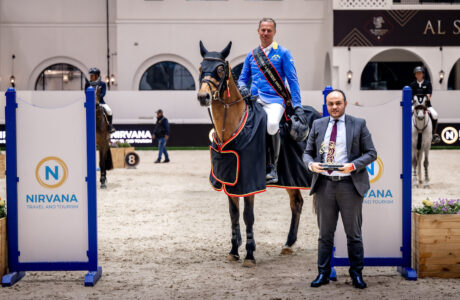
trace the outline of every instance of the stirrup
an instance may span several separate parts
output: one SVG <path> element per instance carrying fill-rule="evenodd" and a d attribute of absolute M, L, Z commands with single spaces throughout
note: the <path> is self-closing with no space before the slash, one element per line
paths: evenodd
<path fill-rule="evenodd" d="M 433 133 L 432 140 L 431 144 L 437 144 L 441 142 L 441 138 L 440 138 L 439 134 L 435 133 L 434 135 Z"/>
<path fill-rule="evenodd" d="M 277 177 L 273 177 L 272 179 L 267 179 L 266 182 L 268 184 L 273 184 L 278 182 L 278 176 L 275 176 Z"/>
<path fill-rule="evenodd" d="M 278 181 L 278 176 L 276 168 L 273 166 L 271 166 L 271 168 L 270 172 L 266 174 L 266 182 L 269 183 L 277 183 Z"/>

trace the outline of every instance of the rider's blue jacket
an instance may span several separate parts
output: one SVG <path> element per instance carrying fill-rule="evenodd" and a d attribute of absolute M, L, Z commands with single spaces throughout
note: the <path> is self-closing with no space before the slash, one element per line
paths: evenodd
<path fill-rule="evenodd" d="M 266 103 L 278 103 L 284 106 L 284 101 L 269 84 L 260 70 L 254 59 L 251 50 L 245 59 L 241 74 L 238 80 L 238 86 L 246 86 L 251 78 L 252 78 L 251 88 L 250 88 L 252 96 L 257 96 Z M 289 50 L 281 46 L 274 42 L 273 47 L 269 53 L 268 57 L 282 79 L 284 84 L 286 85 L 286 78 L 289 85 L 292 98 L 293 107 L 301 106 L 301 98 L 299 85 L 293 58 Z"/>
<path fill-rule="evenodd" d="M 106 83 L 101 80 L 97 81 L 99 82 L 94 82 L 93 84 L 97 83 L 98 87 L 99 85 L 101 90 L 100 95 L 100 102 L 101 104 L 105 104 L 104 97 L 106 93 Z M 86 80 L 85 87 L 85 91 L 90 86 L 92 86 L 91 82 L 87 81 Z M 95 92 L 96 92 L 96 88 L 94 85 L 93 88 L 95 88 Z"/>

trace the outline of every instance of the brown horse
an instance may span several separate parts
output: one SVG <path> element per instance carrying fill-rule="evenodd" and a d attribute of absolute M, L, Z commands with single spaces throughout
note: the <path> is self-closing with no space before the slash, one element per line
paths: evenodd
<path fill-rule="evenodd" d="M 100 87 L 98 86 L 96 93 L 96 139 L 97 147 L 99 151 L 99 156 L 100 178 L 101 188 L 104 189 L 107 187 L 106 182 L 106 171 L 113 169 L 113 165 L 109 140 L 110 142 L 109 124 L 105 113 L 103 108 L 100 104 Z"/>
<path fill-rule="evenodd" d="M 230 66 L 225 59 L 229 55 L 231 46 L 231 41 L 226 48 L 220 52 L 208 52 L 200 40 L 200 50 L 203 58 L 200 81 L 200 89 L 197 96 L 198 100 L 202 106 L 210 107 L 212 114 L 212 121 L 215 127 L 215 133 L 219 142 L 223 143 L 230 139 L 237 130 L 243 117 L 245 110 L 246 104 L 243 100 L 232 74 Z M 298 189 L 286 189 L 290 199 L 290 204 L 292 215 L 290 228 L 286 243 L 282 249 L 280 254 L 293 254 L 292 247 L 297 239 L 298 227 L 303 204 L 303 199 Z M 247 253 L 244 261 L 243 266 L 248 267 L 254 267 L 256 262 L 254 256 L 254 252 L 256 248 L 253 231 L 254 217 L 254 195 L 244 197 L 244 209 L 243 216 L 246 227 L 246 249 Z M 238 248 L 242 243 L 239 221 L 240 217 L 239 197 L 232 197 L 228 196 L 230 217 L 232 225 L 232 237 L 231 239 L 232 247 L 227 257 L 230 261 L 235 261 L 239 260 Z M 207 70 L 202 69 L 206 65 Z"/>

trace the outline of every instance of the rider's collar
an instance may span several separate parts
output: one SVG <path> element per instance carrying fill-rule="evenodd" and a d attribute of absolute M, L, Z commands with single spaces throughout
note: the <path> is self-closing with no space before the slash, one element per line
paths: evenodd
<path fill-rule="evenodd" d="M 263 48 L 264 53 L 267 55 L 268 55 L 272 48 L 276 50 L 278 47 L 278 43 L 275 41 L 273 41 L 270 45 L 265 48 Z"/>
<path fill-rule="evenodd" d="M 423 81 L 418 81 L 417 79 L 417 82 L 420 86 L 421 85 L 424 83 L 424 79 L 421 80 Z"/>

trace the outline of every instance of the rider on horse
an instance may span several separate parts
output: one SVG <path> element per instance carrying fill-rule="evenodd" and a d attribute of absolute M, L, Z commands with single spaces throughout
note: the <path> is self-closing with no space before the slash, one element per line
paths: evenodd
<path fill-rule="evenodd" d="M 274 183 L 278 182 L 277 164 L 280 151 L 280 131 L 279 133 L 280 122 L 285 112 L 285 105 L 284 100 L 272 86 L 261 70 L 253 55 L 251 50 L 245 59 L 241 74 L 238 80 L 238 84 L 241 94 L 244 98 L 252 96 L 258 97 L 257 102 L 261 104 L 267 116 L 267 172 L 266 177 L 267 183 Z M 279 45 L 274 39 L 276 32 L 276 22 L 270 18 L 263 18 L 259 23 L 258 33 L 261 41 L 260 47 L 263 52 L 283 81 L 281 84 L 287 79 L 292 95 L 292 105 L 294 109 L 294 113 L 306 124 L 306 118 L 301 105 L 301 98 L 299 85 L 293 58 L 289 50 Z M 252 77 L 252 84 L 249 91 L 247 85 Z"/>
<path fill-rule="evenodd" d="M 99 103 L 104 110 L 107 116 L 107 119 L 109 123 L 109 132 L 111 133 L 116 132 L 112 124 L 113 114 L 111 109 L 108 104 L 105 103 L 104 98 L 106 91 L 106 83 L 101 80 L 100 73 L 100 69 L 94 67 L 89 70 L 90 82 L 86 81 L 85 90 L 90 86 L 94 88 L 96 93 L 96 97 L 99 99 Z"/>
<path fill-rule="evenodd" d="M 429 80 L 424 79 L 424 74 L 425 72 L 423 66 L 417 66 L 414 70 L 414 74 L 416 78 L 410 85 L 412 92 L 413 96 L 418 95 L 426 96 L 427 98 L 426 105 L 433 125 L 433 129 L 432 144 L 436 144 L 440 142 L 440 136 L 436 133 L 438 120 L 438 114 L 431 104 L 432 86 Z"/>

